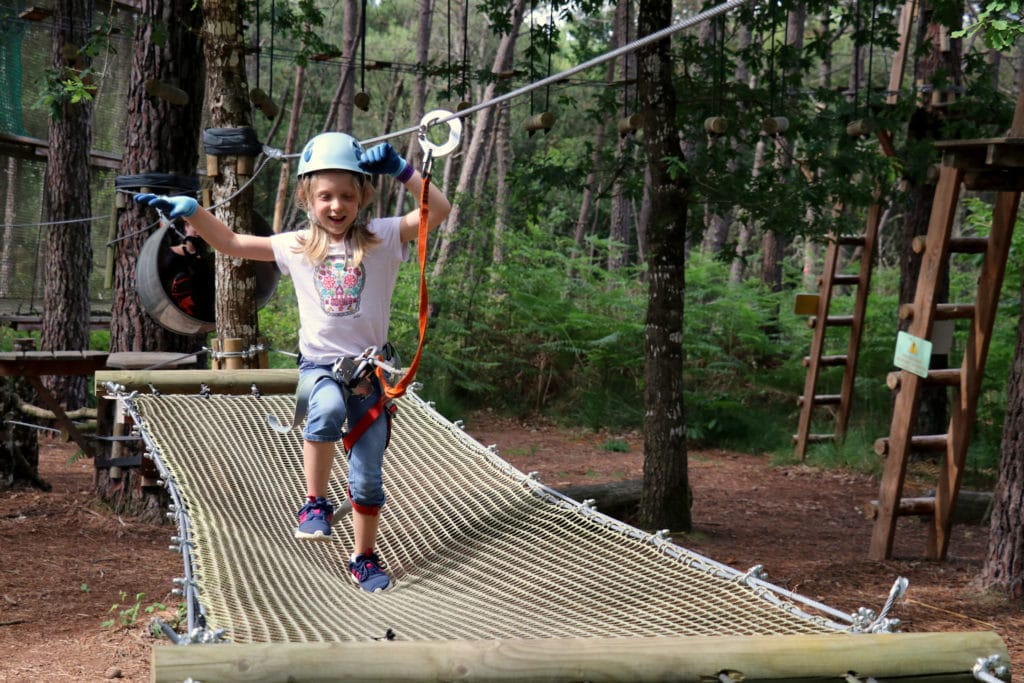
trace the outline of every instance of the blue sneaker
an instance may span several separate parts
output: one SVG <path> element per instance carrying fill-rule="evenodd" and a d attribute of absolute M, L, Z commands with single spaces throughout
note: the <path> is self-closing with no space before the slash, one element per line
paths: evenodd
<path fill-rule="evenodd" d="M 334 511 L 333 505 L 322 496 L 313 501 L 309 501 L 298 511 L 298 526 L 295 532 L 296 538 L 300 538 L 327 541 L 331 535 L 331 523 Z"/>
<path fill-rule="evenodd" d="M 388 587 L 390 583 L 389 577 L 383 570 L 383 565 L 376 553 L 358 555 L 355 560 L 349 562 L 349 570 L 354 581 L 359 584 L 360 588 L 371 593 L 382 591 Z"/>

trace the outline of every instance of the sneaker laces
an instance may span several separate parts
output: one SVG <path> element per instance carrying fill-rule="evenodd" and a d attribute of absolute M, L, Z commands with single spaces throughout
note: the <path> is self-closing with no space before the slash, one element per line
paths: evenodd
<path fill-rule="evenodd" d="M 377 573 L 383 573 L 386 566 L 375 552 L 373 553 L 359 555 L 352 564 L 352 569 L 361 583 L 372 574 Z M 373 572 L 374 568 L 376 568 L 377 572 Z"/>
<path fill-rule="evenodd" d="M 313 516 L 322 516 L 329 522 L 333 516 L 334 508 L 332 504 L 324 498 L 320 497 L 313 501 L 307 501 L 300 510 L 298 515 L 301 520 L 306 520 Z"/>

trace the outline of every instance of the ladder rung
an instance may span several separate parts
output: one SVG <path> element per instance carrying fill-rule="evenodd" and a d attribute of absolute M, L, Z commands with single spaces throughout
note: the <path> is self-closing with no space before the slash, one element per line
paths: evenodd
<path fill-rule="evenodd" d="M 946 450 L 948 438 L 948 434 L 940 434 L 938 435 L 921 435 L 911 437 L 910 450 L 920 452 L 934 452 Z M 884 437 L 876 440 L 874 444 L 874 451 L 879 455 L 889 455 L 889 437 Z"/>
<path fill-rule="evenodd" d="M 841 403 L 843 397 L 839 394 L 822 394 L 813 396 L 813 405 L 837 405 Z M 797 404 L 803 406 L 806 397 L 802 395 L 798 397 Z"/>
<path fill-rule="evenodd" d="M 845 327 L 853 326 L 854 318 L 851 314 L 847 316 L 828 316 L 826 320 L 826 326 Z M 808 327 L 813 329 L 817 324 L 817 316 L 810 316 L 807 323 Z"/>
<path fill-rule="evenodd" d="M 972 304 L 956 304 L 942 303 L 935 306 L 934 320 L 943 320 L 972 319 L 974 316 L 975 306 Z M 908 320 L 913 318 L 915 313 L 915 306 L 911 303 L 900 304 L 899 311 L 899 317 L 904 320 Z"/>
<path fill-rule="evenodd" d="M 807 434 L 805 437 L 805 443 L 819 443 L 833 441 L 835 440 L 835 434 L 828 434 L 820 433 L 818 434 Z M 799 443 L 799 435 L 792 435 L 792 443 Z"/>
<path fill-rule="evenodd" d="M 827 442 L 835 440 L 835 435 L 833 434 L 817 433 L 819 434 L 808 434 L 806 438 L 808 442 L 819 443 Z"/>
<path fill-rule="evenodd" d="M 896 515 L 901 516 L 933 516 L 935 512 L 935 497 L 916 497 L 914 498 L 902 498 L 897 506 Z M 873 500 L 864 505 L 864 513 L 867 518 L 874 519 L 878 517 L 878 508 L 879 504 L 878 500 Z"/>
<path fill-rule="evenodd" d="M 844 274 L 842 275 L 837 275 L 833 277 L 833 285 L 858 285 L 861 277 L 857 274 Z"/>
<path fill-rule="evenodd" d="M 831 367 L 838 366 L 845 366 L 847 362 L 847 355 L 824 355 L 819 357 L 818 366 L 827 366 Z M 809 356 L 805 356 L 803 359 L 803 365 L 806 367 L 810 366 L 811 360 Z"/>
<path fill-rule="evenodd" d="M 849 235 L 847 236 L 841 236 L 836 239 L 836 243 L 841 246 L 863 246 L 866 241 L 866 237 L 863 235 Z"/>
<path fill-rule="evenodd" d="M 926 383 L 936 385 L 959 386 L 961 371 L 959 368 L 951 368 L 947 369 L 938 369 L 928 371 L 927 377 L 923 379 Z M 887 386 L 892 390 L 898 390 L 901 383 L 902 371 L 895 371 L 887 374 L 886 381 Z"/>
<path fill-rule="evenodd" d="M 949 239 L 949 252 L 956 253 L 973 254 L 984 253 L 987 249 L 988 243 L 988 239 L 983 237 L 955 237 Z M 918 236 L 913 238 L 912 243 L 912 249 L 915 253 L 920 254 L 924 252 L 926 248 L 926 236 Z"/>

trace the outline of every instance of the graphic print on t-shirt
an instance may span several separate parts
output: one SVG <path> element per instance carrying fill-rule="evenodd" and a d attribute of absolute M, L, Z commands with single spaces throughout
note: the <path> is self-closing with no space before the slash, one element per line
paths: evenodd
<path fill-rule="evenodd" d="M 350 265 L 346 255 L 329 255 L 314 271 L 314 278 L 319 295 L 322 309 L 329 316 L 349 316 L 358 313 L 361 293 L 365 283 L 365 273 L 363 265 L 357 266 Z"/>

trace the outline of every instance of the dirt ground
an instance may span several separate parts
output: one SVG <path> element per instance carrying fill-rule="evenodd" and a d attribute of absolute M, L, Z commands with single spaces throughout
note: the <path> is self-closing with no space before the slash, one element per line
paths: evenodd
<path fill-rule="evenodd" d="M 763 564 L 770 581 L 849 614 L 862 606 L 879 611 L 898 576 L 909 578 L 909 593 L 889 615 L 901 619 L 903 631 L 996 631 L 1007 644 L 1015 667 L 1024 664 L 1024 616 L 1020 606 L 972 588 L 984 554 L 987 526 L 955 526 L 948 560 L 940 563 L 923 560 L 926 529 L 919 520 L 902 518 L 896 535 L 896 560 L 880 563 L 866 559 L 872 524 L 862 514 L 862 505 L 877 495 L 877 482 L 864 475 L 799 466 L 771 467 L 767 457 L 716 451 L 690 451 L 689 470 L 694 496 L 694 532 L 672 535 L 676 542 L 743 571 Z M 172 619 L 176 598 L 170 594 L 172 578 L 181 574 L 180 555 L 167 550 L 174 529 L 109 513 L 92 495 L 93 468 L 90 460 L 73 461 L 74 446 L 42 439 L 40 472 L 53 491 L 21 490 L 0 493 L 0 681 L 146 681 L 149 675 L 149 650 L 155 641 L 147 627 L 152 611 Z M 466 430 L 485 445 L 496 444 L 501 454 L 524 472 L 538 471 L 543 482 L 555 488 L 641 477 L 642 449 L 640 434 L 599 434 L 532 423 L 528 425 L 483 414 L 466 419 Z M 1017 670 L 1013 680 L 1024 681 Z"/>

